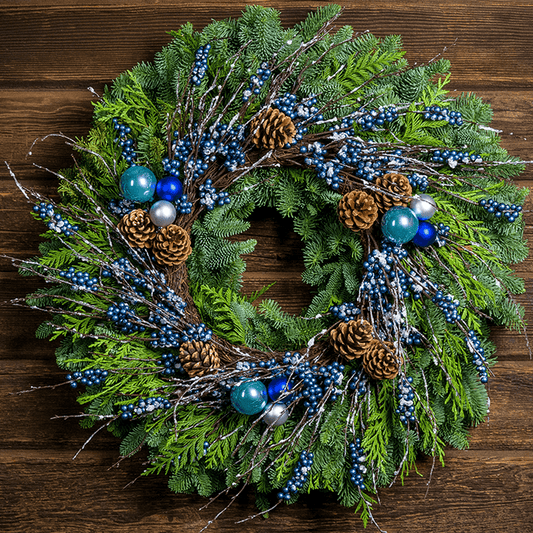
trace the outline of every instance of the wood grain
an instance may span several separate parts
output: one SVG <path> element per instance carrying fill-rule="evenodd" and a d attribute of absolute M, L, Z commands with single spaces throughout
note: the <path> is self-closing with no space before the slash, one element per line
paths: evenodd
<path fill-rule="evenodd" d="M 71 460 L 91 433 L 80 428 L 74 419 L 64 420 L 53 417 L 81 412 L 69 386 L 57 386 L 65 377 L 54 363 L 54 344 L 35 339 L 34 331 L 45 315 L 27 309 L 0 304 L 0 394 L 4 415 L 0 431 L 0 532 L 197 532 L 228 502 L 224 499 L 203 512 L 198 510 L 206 501 L 198 496 L 174 495 L 167 488 L 164 476 L 143 478 L 130 485 L 143 472 L 142 453 L 111 469 L 118 456 L 118 440 L 102 431 L 75 460 Z M 119 73 L 141 61 L 149 61 L 169 39 L 167 32 L 190 20 L 199 30 L 213 18 L 237 17 L 248 2 L 223 0 L 136 0 L 129 2 L 86 0 L 14 0 L 0 8 L 0 161 L 8 161 L 21 183 L 45 195 L 55 195 L 56 176 L 32 165 L 36 163 L 55 172 L 71 164 L 71 150 L 57 137 L 34 141 L 58 131 L 75 138 L 90 130 L 93 98 L 87 86 L 99 92 Z M 420 533 L 533 531 L 533 416 L 533 366 L 526 336 L 494 327 L 493 334 L 500 361 L 489 384 L 491 403 L 489 421 L 472 430 L 469 451 L 448 450 L 444 468 L 436 464 L 426 496 L 432 461 L 422 457 L 417 464 L 422 477 L 413 472 L 404 483 L 380 491 L 381 503 L 375 506 L 376 521 L 390 533 Z M 426 62 L 448 47 L 445 56 L 453 62 L 452 91 L 473 91 L 494 106 L 494 127 L 502 130 L 502 143 L 512 154 L 525 160 L 533 160 L 533 66 L 530 59 L 533 46 L 533 2 L 463 0 L 428 4 L 412 1 L 373 0 L 372 4 L 348 1 L 341 22 L 383 36 L 393 33 L 402 34 L 410 63 Z M 248 257 L 244 287 L 245 293 L 276 280 L 269 292 L 288 312 L 298 312 L 313 295 L 300 280 L 303 263 L 300 241 L 288 223 L 271 211 L 257 212 L 245 237 L 258 239 L 256 251 Z M 211 531 L 248 533 L 278 530 L 288 532 L 358 532 L 364 530 L 352 511 L 339 506 L 331 495 L 318 493 L 303 498 L 296 505 L 278 507 L 268 520 L 258 519 L 238 525 L 234 522 L 255 512 L 252 491 L 248 491 L 212 526 Z M 0 253 L 21 259 L 37 254 L 42 225 L 29 216 L 27 203 L 14 184 L 5 166 L 0 171 Z M 0 302 L 20 297 L 43 285 L 37 278 L 20 278 L 8 258 L 0 256 Z M 329 2 L 298 0 L 257 0 L 260 5 L 282 9 L 281 22 L 287 27 L 302 19 L 309 9 Z M 533 322 L 533 257 L 515 269 L 526 281 L 527 292 L 516 299 L 526 307 L 526 319 Z M 532 239 L 531 197 L 526 202 L 526 237 Z M 516 180 L 525 188 L 533 185 L 533 166 Z M 42 390 L 19 395 L 12 393 L 42 386 Z"/>

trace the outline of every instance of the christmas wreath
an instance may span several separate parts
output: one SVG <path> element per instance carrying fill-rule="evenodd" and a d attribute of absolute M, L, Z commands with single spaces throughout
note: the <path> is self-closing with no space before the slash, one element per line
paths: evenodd
<path fill-rule="evenodd" d="M 119 76 L 95 104 L 94 125 L 85 139 L 65 139 L 75 150 L 75 166 L 58 173 L 61 202 L 55 203 L 18 186 L 35 199 L 34 216 L 48 224 L 40 257 L 20 263 L 22 274 L 42 276 L 50 285 L 25 298 L 26 303 L 53 314 L 38 330 L 38 337 L 62 338 L 56 361 L 67 372 L 66 383 L 81 390 L 82 426 L 106 428 L 122 439 L 120 453 L 125 458 L 147 445 L 150 459 L 145 474 L 167 474 L 171 490 L 213 497 L 231 490 L 234 498 L 248 485 L 254 485 L 260 513 L 317 488 L 337 493 L 340 504 L 357 507 L 365 524 L 371 516 L 372 493 L 408 473 L 420 451 L 442 460 L 445 445 L 466 448 L 469 427 L 485 420 L 488 402 L 485 384 L 496 358 L 489 337 L 489 323 L 522 329 L 523 311 L 512 298 L 525 288 L 509 266 L 527 257 L 521 208 L 527 192 L 510 182 L 525 166 L 499 146 L 499 133 L 490 127 L 491 107 L 471 93 L 451 98 L 446 89 L 451 64 L 443 57 L 413 68 L 406 64 L 400 36 L 378 37 L 335 25 L 342 9 L 328 4 L 291 29 L 282 29 L 278 11 L 251 5 L 238 20 L 215 21 L 199 33 L 189 24 L 171 33 L 172 41 L 149 63 L 142 63 Z M 259 207 L 270 207 L 291 220 L 302 241 L 305 267 L 301 278 L 315 290 L 311 306 L 300 316 L 289 315 L 262 290 L 251 295 L 242 294 L 243 255 L 253 252 L 255 241 L 232 238 L 248 229 L 250 215 Z"/>

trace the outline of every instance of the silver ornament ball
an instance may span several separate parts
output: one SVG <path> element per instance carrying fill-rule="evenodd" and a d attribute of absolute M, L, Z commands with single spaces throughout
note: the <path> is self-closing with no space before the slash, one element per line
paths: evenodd
<path fill-rule="evenodd" d="M 177 212 L 175 206 L 170 202 L 165 200 L 161 200 L 154 203 L 150 209 L 149 215 L 151 220 L 156 226 L 161 227 L 165 227 L 171 224 L 175 221 Z"/>
<path fill-rule="evenodd" d="M 270 403 L 266 405 L 264 412 L 263 421 L 268 425 L 274 427 L 280 426 L 286 422 L 288 418 L 288 409 L 284 404 L 280 403 Z"/>
<path fill-rule="evenodd" d="M 419 220 L 427 220 L 431 218 L 436 212 L 437 208 L 435 201 L 430 195 L 426 194 L 419 194 L 412 199 L 410 205 L 411 210 L 413 210 Z"/>

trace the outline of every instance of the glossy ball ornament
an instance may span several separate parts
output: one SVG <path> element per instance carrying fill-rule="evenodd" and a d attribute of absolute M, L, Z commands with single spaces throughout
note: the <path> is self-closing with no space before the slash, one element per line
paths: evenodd
<path fill-rule="evenodd" d="M 414 197 L 411 201 L 410 205 L 410 209 L 414 211 L 415 214 L 419 220 L 427 220 L 431 218 L 435 213 L 437 209 L 436 204 L 434 200 L 430 195 L 426 194 L 421 194 Z"/>
<path fill-rule="evenodd" d="M 420 247 L 425 247 L 429 246 L 435 242 L 437 235 L 437 231 L 436 227 L 432 224 L 426 221 L 420 221 L 418 230 L 415 236 L 412 240 L 414 244 Z"/>
<path fill-rule="evenodd" d="M 174 176 L 169 175 L 163 178 L 157 182 L 156 189 L 156 193 L 158 197 L 164 200 L 171 202 L 182 196 L 183 192 L 183 186 L 180 180 Z"/>
<path fill-rule="evenodd" d="M 245 381 L 234 386 L 231 391 L 230 398 L 231 403 L 235 410 L 243 414 L 249 415 L 253 415 L 263 411 L 267 403 L 267 391 L 265 385 L 259 381 Z"/>
<path fill-rule="evenodd" d="M 150 209 L 149 214 L 150 218 L 154 225 L 161 227 L 165 227 L 171 224 L 175 221 L 177 212 L 176 208 L 173 204 L 165 200 L 161 200 L 154 203 Z"/>
<path fill-rule="evenodd" d="M 157 179 L 151 170 L 142 166 L 130 166 L 122 175 L 120 179 L 120 189 L 125 199 L 137 202 L 146 202 L 152 200 L 154 195 L 157 181 Z"/>
<path fill-rule="evenodd" d="M 287 421 L 289 413 L 287 408 L 284 404 L 280 403 L 269 403 L 266 407 L 262 420 L 268 425 L 273 427 L 277 427 L 283 424 Z"/>
<path fill-rule="evenodd" d="M 272 401 L 276 401 L 283 392 L 290 391 L 292 388 L 292 382 L 288 381 L 286 377 L 280 376 L 271 380 L 267 388 L 269 397 Z"/>
<path fill-rule="evenodd" d="M 416 215 L 410 208 L 397 206 L 388 210 L 383 216 L 381 225 L 383 234 L 385 238 L 397 244 L 402 244 L 410 241 L 417 233 L 419 225 L 419 221 Z"/>

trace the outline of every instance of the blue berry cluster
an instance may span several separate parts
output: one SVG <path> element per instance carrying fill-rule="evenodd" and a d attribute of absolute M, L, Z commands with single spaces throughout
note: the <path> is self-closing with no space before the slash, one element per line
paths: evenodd
<path fill-rule="evenodd" d="M 178 348 L 182 342 L 197 341 L 208 342 L 212 337 L 213 331 L 207 328 L 205 324 L 201 323 L 199 324 L 190 324 L 186 330 L 181 331 L 177 330 L 175 326 L 169 324 L 165 324 L 161 327 L 159 332 L 153 332 L 151 335 L 152 340 L 149 344 L 154 348 Z"/>
<path fill-rule="evenodd" d="M 467 346 L 470 352 L 473 356 L 473 364 L 475 365 L 482 383 L 487 383 L 488 381 L 487 363 L 486 358 L 484 354 L 484 349 L 474 330 L 469 330 L 468 334 L 464 339 Z"/>
<path fill-rule="evenodd" d="M 302 489 L 307 481 L 313 462 L 314 456 L 312 452 L 302 451 L 291 478 L 287 482 L 284 488 L 276 496 L 281 500 L 290 500 L 293 495 Z"/>
<path fill-rule="evenodd" d="M 398 394 L 399 404 L 396 413 L 400 415 L 399 417 L 401 422 L 406 425 L 410 422 L 416 422 L 414 398 L 415 399 L 414 389 L 412 388 L 413 377 L 401 377 L 398 383 Z"/>
<path fill-rule="evenodd" d="M 211 44 L 207 44 L 198 48 L 195 54 L 195 60 L 191 76 L 191 81 L 194 85 L 199 86 L 207 71 L 208 66 L 207 63 L 209 52 L 211 48 Z"/>
<path fill-rule="evenodd" d="M 157 365 L 164 367 L 161 373 L 165 376 L 174 376 L 178 374 L 184 374 L 185 372 L 181 364 L 177 355 L 172 353 L 163 353 L 160 357 L 156 362 Z"/>
<path fill-rule="evenodd" d="M 339 387 L 342 385 L 344 366 L 336 362 L 326 366 L 312 365 L 307 361 L 289 367 L 284 374 L 288 378 L 292 376 L 292 381 L 301 380 L 303 386 L 295 394 L 295 399 L 303 399 L 303 406 L 308 409 L 308 416 L 312 416 L 317 412 L 318 404 L 324 395 L 325 391 L 331 387 L 336 387 L 327 400 L 332 402 L 336 400 L 338 395 L 341 391 Z M 292 356 L 289 351 L 285 356 L 283 362 L 287 365 L 293 356 L 299 361 L 299 355 L 296 351 Z"/>
<path fill-rule="evenodd" d="M 150 397 L 146 399 L 141 399 L 134 403 L 121 406 L 120 410 L 122 419 L 127 420 L 132 419 L 135 415 L 140 416 L 148 414 L 158 410 L 169 410 L 172 406 L 168 399 L 161 397 Z"/>
<path fill-rule="evenodd" d="M 318 177 L 325 180 L 333 189 L 338 189 L 343 180 L 339 174 L 343 167 L 343 164 L 339 161 L 335 159 L 328 161 L 326 161 L 324 156 L 327 155 L 327 151 L 322 143 L 317 142 L 304 146 L 300 146 L 300 153 L 305 155 L 304 163 L 310 167 L 315 167 L 315 171 Z"/>
<path fill-rule="evenodd" d="M 286 93 L 282 96 L 273 101 L 273 107 L 277 108 L 283 113 L 291 118 L 297 129 L 297 133 L 293 143 L 294 144 L 299 141 L 308 130 L 306 125 L 318 122 L 323 120 L 323 115 L 319 113 L 319 109 L 315 107 L 317 100 L 315 96 L 311 95 L 299 102 L 296 95 L 290 93 Z"/>
<path fill-rule="evenodd" d="M 180 174 L 179 168 L 180 166 L 180 160 L 176 159 L 171 159 L 167 157 L 166 157 L 162 159 L 162 163 L 164 171 L 167 174 L 172 175 L 179 178 Z"/>
<path fill-rule="evenodd" d="M 482 159 L 481 156 L 474 154 L 469 154 L 468 152 L 464 152 L 455 150 L 447 150 L 437 150 L 433 151 L 432 157 L 432 161 L 438 163 L 447 164 L 450 168 L 454 168 L 460 163 L 466 164 L 473 163 L 481 163 Z"/>
<path fill-rule="evenodd" d="M 450 227 L 440 222 L 437 226 L 437 243 L 440 247 L 441 246 L 445 244 L 450 232 Z"/>
<path fill-rule="evenodd" d="M 192 202 L 188 201 L 188 199 L 187 194 L 184 194 L 180 199 L 175 202 L 175 205 L 178 212 L 182 214 L 190 214 L 192 210 Z"/>
<path fill-rule="evenodd" d="M 457 322 L 460 318 L 458 313 L 459 301 L 454 299 L 452 295 L 450 294 L 445 295 L 441 290 L 437 290 L 436 294 L 433 296 L 432 301 L 444 312 L 447 323 L 453 323 Z"/>
<path fill-rule="evenodd" d="M 371 307 L 375 309 L 380 309 L 386 312 L 390 310 L 392 304 L 386 299 L 389 292 L 388 284 L 392 282 L 400 285 L 405 297 L 409 296 L 408 287 L 409 281 L 404 271 L 400 269 L 397 270 L 393 268 L 394 264 L 407 256 L 407 251 L 400 246 L 394 245 L 390 243 L 383 242 L 381 246 L 381 250 L 374 249 L 363 264 L 363 268 L 366 270 L 361 285 L 361 289 L 367 298 L 369 298 Z"/>
<path fill-rule="evenodd" d="M 364 464 L 366 460 L 366 455 L 361 445 L 361 441 L 358 437 L 354 443 L 350 443 L 350 458 L 352 467 L 349 471 L 352 483 L 360 490 L 365 490 L 366 488 L 364 481 L 364 476 L 367 472 L 367 468 Z"/>
<path fill-rule="evenodd" d="M 96 386 L 101 385 L 105 381 L 108 376 L 108 371 L 98 368 L 94 369 L 89 369 L 82 372 L 77 371 L 67 375 L 66 380 L 70 382 L 70 386 L 73 388 L 77 388 L 79 384 L 89 387 L 90 386 Z"/>
<path fill-rule="evenodd" d="M 63 233 L 67 238 L 79 229 L 77 225 L 72 225 L 68 220 L 63 218 L 59 213 L 55 213 L 53 205 L 49 203 L 41 202 L 41 203 L 33 207 L 33 211 L 38 214 L 41 219 L 50 218 L 49 222 L 47 224 L 48 228 L 58 233 Z"/>
<path fill-rule="evenodd" d="M 407 176 L 410 184 L 414 188 L 418 188 L 419 191 L 422 192 L 426 191 L 428 184 L 428 180 L 427 176 L 419 174 L 415 172 L 415 173 L 411 174 Z"/>
<path fill-rule="evenodd" d="M 114 139 L 114 142 L 118 144 L 122 149 L 122 155 L 126 161 L 131 165 L 135 164 L 136 159 L 137 155 L 135 151 L 134 143 L 133 139 L 129 139 L 128 136 L 131 132 L 131 128 L 130 127 L 120 123 L 118 119 L 114 118 L 113 120 L 114 128 L 118 133 L 118 137 Z"/>
<path fill-rule="evenodd" d="M 368 392 L 368 378 L 365 372 L 361 369 L 353 369 L 350 373 L 349 385 L 349 389 L 357 392 L 357 396 L 362 396 Z"/>
<path fill-rule="evenodd" d="M 264 84 L 271 76 L 271 71 L 267 62 L 263 62 L 257 70 L 255 74 L 250 77 L 249 87 L 244 91 L 242 99 L 244 102 L 248 101 L 250 97 L 254 94 L 259 95 Z"/>
<path fill-rule="evenodd" d="M 356 306 L 353 302 L 346 302 L 335 306 L 331 306 L 329 310 L 338 320 L 342 320 L 348 322 L 353 319 L 361 313 L 360 308 Z"/>
<path fill-rule="evenodd" d="M 437 121 L 445 121 L 452 125 L 462 126 L 463 122 L 461 113 L 457 111 L 451 111 L 447 108 L 438 106 L 437 104 L 432 106 L 426 106 L 424 110 L 424 117 L 426 120 Z"/>
<path fill-rule="evenodd" d="M 96 292 L 98 289 L 98 278 L 91 278 L 87 272 L 77 271 L 74 267 L 70 267 L 67 271 L 60 271 L 59 275 L 64 278 L 71 282 L 73 291 L 91 291 Z"/>
<path fill-rule="evenodd" d="M 108 205 L 108 211 L 112 214 L 120 218 L 129 213 L 135 208 L 135 204 L 132 200 L 124 199 L 111 199 Z"/>
<path fill-rule="evenodd" d="M 365 145 L 363 142 L 352 139 L 347 139 L 345 144 L 343 144 L 337 153 L 336 157 L 342 165 L 354 168 L 356 176 L 371 182 L 385 173 L 393 170 L 397 171 L 407 163 L 402 157 L 402 151 L 398 149 L 388 154 L 379 153 L 377 147 Z"/>
<path fill-rule="evenodd" d="M 212 210 L 217 203 L 220 206 L 230 203 L 230 199 L 227 192 L 222 192 L 217 193 L 216 189 L 212 185 L 212 179 L 207 179 L 204 184 L 200 185 L 199 189 L 200 199 L 200 203 L 205 206 L 208 210 Z"/>
<path fill-rule="evenodd" d="M 367 111 L 364 109 L 359 110 L 362 114 L 356 121 L 363 131 L 376 130 L 381 126 L 385 125 L 386 122 L 392 122 L 399 116 L 395 106 L 390 106 L 386 108 L 381 106 L 376 110 Z"/>
<path fill-rule="evenodd" d="M 482 199 L 478 204 L 485 209 L 489 213 L 494 214 L 495 218 L 500 218 L 504 217 L 508 222 L 512 223 L 517 219 L 519 215 L 522 210 L 522 206 L 514 204 L 509 205 L 498 201 L 494 199 Z"/>
<path fill-rule="evenodd" d="M 145 330 L 145 327 L 134 323 L 132 320 L 136 315 L 136 311 L 126 302 L 112 303 L 108 308 L 107 313 L 108 320 L 109 318 L 119 330 L 125 333 L 141 332 Z"/>

